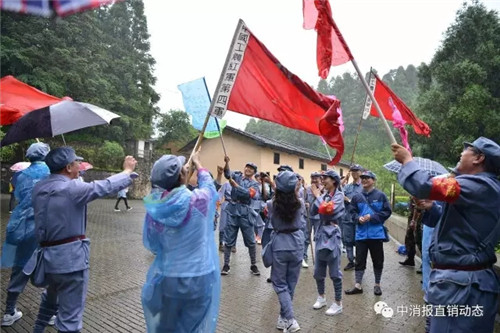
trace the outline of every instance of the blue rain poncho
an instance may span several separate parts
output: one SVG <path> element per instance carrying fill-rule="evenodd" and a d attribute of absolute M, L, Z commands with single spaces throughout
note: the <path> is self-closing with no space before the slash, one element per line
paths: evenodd
<path fill-rule="evenodd" d="M 217 196 L 213 180 L 207 170 L 201 168 L 198 173 L 199 187 L 191 192 L 183 185 L 170 191 L 152 193 L 143 199 L 147 213 L 144 221 L 143 240 L 145 247 L 154 253 L 156 257 L 148 272 L 142 292 L 142 301 L 148 332 L 215 332 L 219 306 L 220 284 L 219 261 L 215 242 L 213 225 Z"/>
<path fill-rule="evenodd" d="M 3 245 L 1 261 L 1 267 L 23 267 L 29 259 L 38 245 L 36 239 L 34 229 L 35 229 L 34 212 L 32 204 L 32 190 L 36 183 L 41 180 L 48 177 L 50 173 L 49 169 L 44 162 L 38 161 L 32 163 L 27 169 L 20 171 L 17 177 L 16 185 L 14 194 L 18 203 L 9 219 L 6 231 L 6 239 Z"/>

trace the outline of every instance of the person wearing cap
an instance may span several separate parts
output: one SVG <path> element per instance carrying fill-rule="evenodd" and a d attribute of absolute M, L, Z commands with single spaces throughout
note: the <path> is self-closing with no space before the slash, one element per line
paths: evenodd
<path fill-rule="evenodd" d="M 82 328 L 83 315 L 89 276 L 90 240 L 85 236 L 87 223 L 87 203 L 99 198 L 112 194 L 130 185 L 137 174 L 133 173 L 137 161 L 131 156 L 126 156 L 123 165 L 123 172 L 103 180 L 86 183 L 78 180 L 80 163 L 83 159 L 75 154 L 75 150 L 67 145 L 50 151 L 45 158 L 45 162 L 51 173 L 49 177 L 38 182 L 33 189 L 32 196 L 35 219 L 35 233 L 39 246 L 35 251 L 24 268 L 25 274 L 33 274 L 32 280 L 35 285 L 48 288 L 42 293 L 42 299 L 34 332 L 43 332 L 43 328 L 37 323 L 45 321 L 55 314 L 58 305 L 59 308 L 55 324 L 59 332 L 79 332 Z"/>
<path fill-rule="evenodd" d="M 221 271 L 221 275 L 228 275 L 230 271 L 230 259 L 232 247 L 236 245 L 238 230 L 241 229 L 245 246 L 248 248 L 251 263 L 250 272 L 254 275 L 260 275 L 260 271 L 256 265 L 256 243 L 254 229 L 254 219 L 253 215 L 254 211 L 251 205 L 253 199 L 258 201 L 260 194 L 259 183 L 254 179 L 254 175 L 257 171 L 257 166 L 252 163 L 247 163 L 244 169 L 244 173 L 238 172 L 231 172 L 229 165 L 229 157 L 225 156 L 224 176 L 229 182 L 231 186 L 231 199 L 228 204 L 227 209 L 227 223 L 225 229 L 224 265 Z"/>
<path fill-rule="evenodd" d="M 325 280 L 328 266 L 328 272 L 330 277 L 333 282 L 334 292 L 334 301 L 324 314 L 329 315 L 337 315 L 343 311 L 342 300 L 342 273 L 340 269 L 341 255 L 341 232 L 339 226 L 341 219 L 345 212 L 344 201 L 344 195 L 340 189 L 340 177 L 336 171 L 332 170 L 327 170 L 322 176 L 325 187 L 325 193 L 322 195 L 317 187 L 312 187 L 312 192 L 316 199 L 313 204 L 311 210 L 311 214 L 315 215 L 319 214 L 320 222 L 317 232 L 314 237 L 315 243 L 315 260 L 314 277 L 316 281 L 318 296 L 316 301 L 313 306 L 314 309 L 320 309 L 327 305 L 327 301 L 325 295 Z"/>
<path fill-rule="evenodd" d="M 252 198 L 251 201 L 251 205 L 252 209 L 251 214 L 252 223 L 254 226 L 254 231 L 256 243 L 260 245 L 264 227 L 265 225 L 264 221 L 261 215 L 265 202 L 263 199 L 262 191 L 263 189 L 263 181 L 261 180 L 261 176 L 257 171 L 257 166 L 252 163 L 248 163 L 247 166 L 251 166 L 255 169 L 254 177 L 255 181 L 259 184 L 259 191 L 261 195 L 256 199 Z"/>
<path fill-rule="evenodd" d="M 410 153 L 402 146 L 395 144 L 391 146 L 396 160 L 402 164 L 398 177 L 399 183 L 411 194 L 421 199 L 439 200 L 444 202 L 443 215 L 436 224 L 429 249 L 429 253 L 432 264 L 427 295 L 428 302 L 434 305 L 434 315 L 440 309 L 458 305 L 465 307 L 480 309 L 480 316 L 465 315 L 461 312 L 458 316 L 445 310 L 444 315 L 431 317 L 430 332 L 493 332 L 496 312 L 498 308 L 499 281 L 492 266 L 496 262 L 495 247 L 500 239 L 500 182 L 498 178 L 500 174 L 500 146 L 492 140 L 484 137 L 480 137 L 471 143 L 465 143 L 459 162 L 456 168 L 458 175 L 454 177 L 432 177 L 414 161 Z"/>
<path fill-rule="evenodd" d="M 360 175 L 363 188 L 363 191 L 354 195 L 350 203 L 350 211 L 357 224 L 355 238 L 356 255 L 355 274 L 355 286 L 351 289 L 344 291 L 348 295 L 359 294 L 363 292 L 361 285 L 366 265 L 368 250 L 372 260 L 375 279 L 374 294 L 379 297 L 382 293 L 380 283 L 383 269 L 384 257 L 383 243 L 386 236 L 384 226 L 385 221 L 389 218 L 392 212 L 387 196 L 381 191 L 375 188 L 376 174 L 370 171 L 365 171 Z"/>
<path fill-rule="evenodd" d="M 357 193 L 361 193 L 363 189 L 361 182 L 360 176 L 364 168 L 358 164 L 354 164 L 350 166 L 350 171 L 345 179 L 348 183 L 351 174 L 353 181 L 347 184 L 343 187 L 344 193 L 344 202 L 346 209 L 346 214 L 343 215 L 341 226 L 343 243 L 346 249 L 348 264 L 344 267 L 344 271 L 355 269 L 355 261 L 354 252 L 355 238 L 356 222 L 354 217 L 351 213 L 351 200 Z"/>
<path fill-rule="evenodd" d="M 280 165 L 277 169 L 278 173 L 279 172 L 287 171 L 294 172 L 293 168 L 291 166 L 287 165 Z"/>
<path fill-rule="evenodd" d="M 305 211 L 306 225 L 306 229 L 304 229 L 305 238 L 304 245 L 304 258 L 302 264 L 303 268 L 309 268 L 307 251 L 310 244 L 311 239 L 311 235 L 313 228 L 315 235 L 319 224 L 320 219 L 319 214 L 313 215 L 311 213 L 311 208 L 313 204 L 316 199 L 312 192 L 311 187 L 318 187 L 321 192 L 322 186 L 320 183 L 321 173 L 317 172 L 312 172 L 310 176 L 310 185 L 306 187 L 304 191 Z"/>
<path fill-rule="evenodd" d="M 197 171 L 198 186 L 192 191 L 185 186 L 189 168 L 183 156 L 164 155 L 154 163 L 151 174 L 152 193 L 144 198 L 146 213 L 143 232 L 144 246 L 156 255 L 147 275 L 141 298 L 148 332 L 215 332 L 218 310 L 220 290 L 219 260 L 215 243 L 215 234 L 212 223 L 215 215 L 217 196 L 215 184 L 208 170 L 202 167 L 198 152 L 192 156 L 192 162 Z"/>
<path fill-rule="evenodd" d="M 35 225 L 35 218 L 33 210 L 32 197 L 32 190 L 37 182 L 48 177 L 50 173 L 49 169 L 44 162 L 45 156 L 49 153 L 50 149 L 49 145 L 42 143 L 34 143 L 27 149 L 26 156 L 31 162 L 30 166 L 26 169 L 18 172 L 14 194 L 18 202 L 8 222 L 6 230 L 6 239 L 3 245 L 2 251 L 1 264 L 1 268 L 12 267 L 11 275 L 7 288 L 7 296 L 5 312 L 1 322 L 1 326 L 10 326 L 22 317 L 22 312 L 16 309 L 17 300 L 19 296 L 24 290 L 30 277 L 22 272 L 24 266 L 32 255 L 38 245 L 34 229 Z"/>
<path fill-rule="evenodd" d="M 271 269 L 271 281 L 274 289 L 278 296 L 281 308 L 276 328 L 284 330 L 284 332 L 295 332 L 301 329 L 294 315 L 292 302 L 296 285 L 299 279 L 301 264 L 303 258 L 304 236 L 302 231 L 304 203 L 298 197 L 299 182 L 297 176 L 292 172 L 287 170 L 279 173 L 275 180 L 276 191 L 274 197 L 266 203 L 269 220 L 269 223 L 273 229 L 271 236 L 272 255 L 273 259 Z"/>

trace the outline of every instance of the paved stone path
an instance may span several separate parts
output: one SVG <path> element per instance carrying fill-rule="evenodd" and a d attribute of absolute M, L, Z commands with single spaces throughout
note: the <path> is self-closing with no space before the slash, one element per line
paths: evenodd
<path fill-rule="evenodd" d="M 142 220 L 144 216 L 142 201 L 130 200 L 133 211 L 113 212 L 114 200 L 97 200 L 89 205 L 87 234 L 91 239 L 91 260 L 90 279 L 85 312 L 83 332 L 145 332 L 145 325 L 140 298 L 141 289 L 149 266 L 154 257 L 142 246 Z M 373 271 L 369 259 L 363 284 L 365 293 L 360 295 L 344 296 L 342 314 L 332 317 L 326 316 L 323 310 L 313 310 L 312 305 L 317 297 L 315 282 L 312 276 L 313 268 L 303 269 L 295 293 L 294 310 L 302 332 L 424 332 L 424 318 L 396 310 L 422 306 L 422 293 L 420 289 L 420 276 L 412 269 L 402 267 L 397 263 L 404 258 L 395 253 L 396 245 L 391 242 L 385 244 L 385 261 L 382 282 L 383 295 L 378 297 L 373 294 Z M 270 271 L 258 263 L 262 275 L 258 277 L 250 274 L 248 253 L 240 236 L 237 246 L 238 252 L 232 255 L 230 275 L 222 277 L 222 290 L 220 312 L 217 332 L 278 332 L 275 327 L 279 311 L 279 303 L 271 285 L 265 281 Z M 18 307 L 25 315 L 10 328 L 2 328 L 2 332 L 31 332 L 38 309 L 41 290 L 29 285 L 19 299 Z M 3 243 L 8 215 L 8 196 L 1 195 L 1 239 Z M 394 311 L 393 318 L 385 318 L 375 313 L 373 306 L 378 301 L 385 301 Z M 5 309 L 5 290 L 11 270 L 5 269 L 1 272 L 1 310 Z M 354 271 L 344 273 L 343 289 L 350 288 L 354 282 Z M 327 298 L 330 306 L 333 297 L 333 284 L 327 279 Z M 52 327 L 45 332 L 57 332 Z M 342 267 L 346 264 L 344 255 Z M 500 324 L 495 327 L 500 331 Z"/>

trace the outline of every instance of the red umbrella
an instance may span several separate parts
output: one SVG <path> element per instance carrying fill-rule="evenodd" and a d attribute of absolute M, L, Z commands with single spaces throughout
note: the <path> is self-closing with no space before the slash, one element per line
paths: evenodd
<path fill-rule="evenodd" d="M 80 164 L 79 171 L 86 171 L 93 168 L 93 165 L 89 164 L 91 163 L 85 162 L 81 162 Z"/>
<path fill-rule="evenodd" d="M 9 75 L 4 77 L 0 81 L 0 125 L 11 125 L 28 112 L 48 106 L 62 101 L 63 99 L 45 93 L 31 86 L 24 83 Z"/>

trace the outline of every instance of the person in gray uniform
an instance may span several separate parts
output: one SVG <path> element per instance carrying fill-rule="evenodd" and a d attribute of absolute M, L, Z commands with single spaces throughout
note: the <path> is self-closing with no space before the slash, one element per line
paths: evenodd
<path fill-rule="evenodd" d="M 341 313 L 343 309 L 342 304 L 342 274 L 340 270 L 341 252 L 341 232 L 339 226 L 340 220 L 345 213 L 344 202 L 344 194 L 339 190 L 340 182 L 340 176 L 333 170 L 327 170 L 322 176 L 325 187 L 325 192 L 322 196 L 320 190 L 316 187 L 312 187 L 312 194 L 316 199 L 313 204 L 311 210 L 311 215 L 319 215 L 320 219 L 320 223 L 315 237 L 315 265 L 314 276 L 317 286 L 318 296 L 316 301 L 313 306 L 314 309 L 320 309 L 327 305 L 325 294 L 325 279 L 328 266 L 329 275 L 333 282 L 335 294 L 335 300 L 325 313 L 327 315 L 335 315 Z"/>
<path fill-rule="evenodd" d="M 298 190 L 299 184 L 297 176 L 292 171 L 283 171 L 278 174 L 275 181 L 276 191 L 273 199 L 267 201 L 267 207 L 269 222 L 274 230 L 271 236 L 271 244 L 273 255 L 271 270 L 271 280 L 274 289 L 277 294 L 281 307 L 280 314 L 277 324 L 277 328 L 285 331 L 283 332 L 295 332 L 301 329 L 294 315 L 292 302 L 295 288 L 299 278 L 302 259 L 303 258 L 304 236 L 302 229 L 302 216 L 304 208 L 304 204 L 298 199 Z"/>
<path fill-rule="evenodd" d="M 227 216 L 224 238 L 225 238 L 224 259 L 224 265 L 221 271 L 221 275 L 228 275 L 230 271 L 230 263 L 231 249 L 235 246 L 238 232 L 241 229 L 245 246 L 248 248 L 251 263 L 250 270 L 253 275 L 261 275 L 256 263 L 256 244 L 253 221 L 253 210 L 251 206 L 251 199 L 257 200 L 260 196 L 259 183 L 254 179 L 254 175 L 257 171 L 257 165 L 248 162 L 245 166 L 244 173 L 238 172 L 231 172 L 229 165 L 230 158 L 227 155 L 224 159 L 225 162 L 224 173 L 225 178 L 228 179 L 231 186 L 231 197 L 226 208 Z"/>
<path fill-rule="evenodd" d="M 123 165 L 123 171 L 104 180 L 87 183 L 78 180 L 80 162 L 82 158 L 76 155 L 72 147 L 65 146 L 50 151 L 45 158 L 45 162 L 50 169 L 51 175 L 35 185 L 32 193 L 35 219 L 35 233 L 39 246 L 24 268 L 24 272 L 28 274 L 34 274 L 33 281 L 38 286 L 46 286 L 46 290 L 43 294 L 37 320 L 47 321 L 56 311 L 58 304 L 58 309 L 55 325 L 59 332 L 79 332 L 82 328 L 83 315 L 89 277 L 90 241 L 86 236 L 87 216 L 87 203 L 98 198 L 112 194 L 131 185 L 132 178 L 138 175 L 133 172 L 137 162 L 132 156 L 126 156 Z M 42 332 L 43 328 L 35 327 L 35 332 Z"/>
<path fill-rule="evenodd" d="M 432 177 L 414 161 L 410 153 L 402 146 L 393 143 L 392 148 L 396 160 L 402 164 L 398 177 L 399 183 L 411 194 L 420 199 L 430 199 L 444 202 L 442 215 L 435 227 L 429 249 L 429 254 L 432 265 L 427 293 L 427 301 L 435 307 L 430 323 L 430 332 L 493 332 L 498 305 L 498 295 L 500 288 L 499 280 L 492 266 L 496 261 L 495 248 L 500 239 L 500 182 L 498 178 L 500 174 L 500 146 L 492 140 L 484 137 L 480 137 L 470 144 L 466 142 L 456 169 L 458 175 L 454 177 Z"/>

